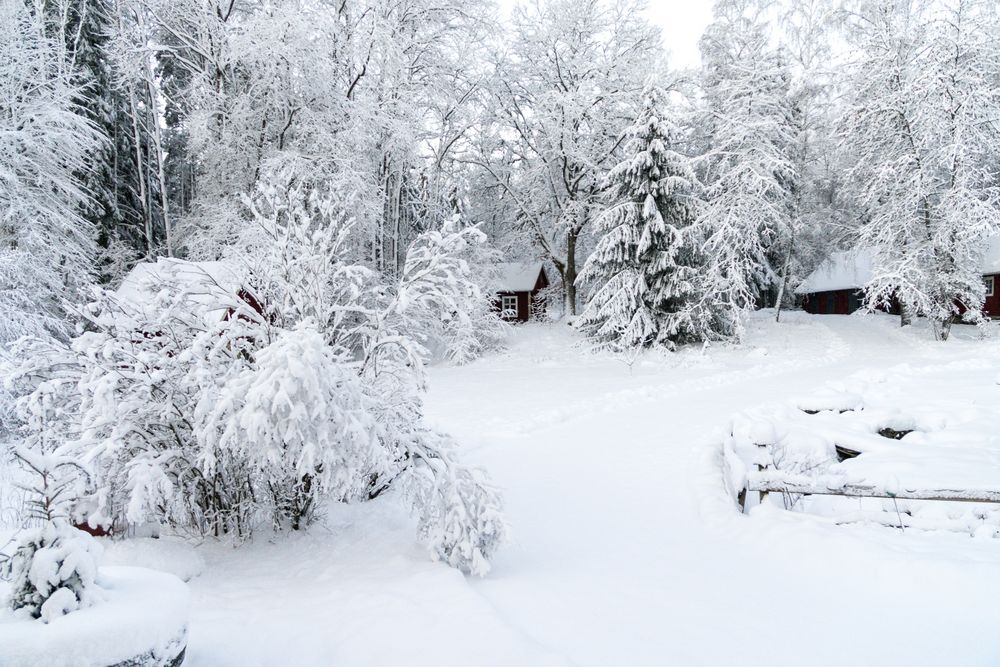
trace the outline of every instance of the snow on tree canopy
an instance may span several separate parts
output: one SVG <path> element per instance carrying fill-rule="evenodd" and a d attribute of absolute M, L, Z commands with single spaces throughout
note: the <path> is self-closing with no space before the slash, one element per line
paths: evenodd
<path fill-rule="evenodd" d="M 534 290 L 540 273 L 543 269 L 543 262 L 534 262 L 530 263 L 502 263 L 498 265 L 500 278 L 497 284 L 498 292 L 522 292 Z"/>
<path fill-rule="evenodd" d="M 173 294 L 183 293 L 206 324 L 212 324 L 223 318 L 227 305 L 243 286 L 243 282 L 234 268 L 228 264 L 216 261 L 196 262 L 161 257 L 155 262 L 140 262 L 128 273 L 115 293 L 118 299 L 145 312 L 155 303 L 158 294 L 168 289 Z"/>

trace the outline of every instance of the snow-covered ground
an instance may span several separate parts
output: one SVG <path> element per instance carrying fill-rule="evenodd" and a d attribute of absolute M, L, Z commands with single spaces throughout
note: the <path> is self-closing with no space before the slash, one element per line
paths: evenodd
<path fill-rule="evenodd" d="M 951 532 L 901 531 L 857 524 L 835 526 L 823 517 L 768 508 L 741 516 L 723 482 L 722 445 L 734 414 L 784 404 L 879 377 L 897 379 L 895 394 L 903 401 L 910 382 L 924 411 L 935 391 L 955 392 L 979 382 L 968 395 L 983 403 L 962 417 L 984 420 L 1000 406 L 1000 344 L 993 334 L 982 340 L 973 328 L 960 327 L 949 344 L 934 343 L 926 330 L 900 331 L 890 316 L 814 316 L 789 312 L 778 326 L 762 315 L 753 320 L 746 345 L 648 356 L 631 365 L 583 350 L 578 335 L 565 325 L 526 325 L 515 329 L 509 351 L 465 366 L 431 369 L 430 420 L 463 442 L 463 460 L 483 465 L 504 492 L 514 538 L 485 579 L 470 579 L 430 559 L 414 541 L 412 521 L 391 496 L 363 506 L 331 507 L 324 521 L 307 533 L 260 539 L 236 549 L 206 542 L 187 555 L 172 541 L 164 565 L 181 560 L 194 596 L 187 665 L 202 667 L 269 665 L 664 665 L 1000 665 L 1000 539 Z M 146 566 L 157 567 L 156 546 L 136 549 Z M 115 562 L 128 562 L 128 549 Z"/>

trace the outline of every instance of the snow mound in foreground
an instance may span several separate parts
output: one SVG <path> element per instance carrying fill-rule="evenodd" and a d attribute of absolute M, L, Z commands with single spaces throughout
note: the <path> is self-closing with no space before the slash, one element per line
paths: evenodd
<path fill-rule="evenodd" d="M 58 618 L 48 623 L 16 616 L 8 609 L 0 610 L 0 665 L 7 667 L 110 667 L 120 664 L 172 666 L 186 645 L 189 608 L 189 592 L 186 585 L 173 575 L 137 567 L 101 567 L 98 577 L 105 598 L 103 602 Z M 0 598 L 6 593 L 6 586 L 0 588 Z"/>

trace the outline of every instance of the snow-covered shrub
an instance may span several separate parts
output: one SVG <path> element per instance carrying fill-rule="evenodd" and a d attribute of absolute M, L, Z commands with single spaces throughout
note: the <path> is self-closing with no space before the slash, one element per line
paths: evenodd
<path fill-rule="evenodd" d="M 500 347 L 507 326 L 496 315 L 492 306 L 492 291 L 485 291 L 476 274 L 496 262 L 497 253 L 488 248 L 486 236 L 477 227 L 462 227 L 457 217 L 439 229 L 426 232 L 417 237 L 407 251 L 401 278 L 391 305 L 391 314 L 403 320 L 397 325 L 408 337 L 424 346 L 438 346 L 446 357 L 458 363 L 466 363 L 479 357 L 486 351 Z"/>
<path fill-rule="evenodd" d="M 204 473 L 212 475 L 219 463 L 234 454 L 258 476 L 266 480 L 278 515 L 288 518 L 294 528 L 307 523 L 321 494 L 348 501 L 366 496 L 371 476 L 387 474 L 394 462 L 392 453 L 379 443 L 380 427 L 373 418 L 372 397 L 365 393 L 348 351 L 328 345 L 311 320 L 304 320 L 292 330 L 278 331 L 269 345 L 254 351 L 254 361 L 219 388 L 203 392 L 195 409 L 196 429 L 201 433 L 206 448 L 215 453 L 206 463 Z"/>
<path fill-rule="evenodd" d="M 423 432 L 411 451 L 412 463 L 402 476 L 403 487 L 413 506 L 419 521 L 418 531 L 435 557 L 465 572 L 481 576 L 489 572 L 492 555 L 507 539 L 508 528 L 502 512 L 502 503 L 498 492 L 490 486 L 481 471 L 462 466 L 454 462 L 450 456 L 451 443 L 445 436 L 431 432 Z"/>
<path fill-rule="evenodd" d="M 9 605 L 15 610 L 47 622 L 62 615 L 91 604 L 100 597 L 100 589 L 95 582 L 101 547 L 91 536 L 70 524 L 70 517 L 80 486 L 80 467 L 73 458 L 62 452 L 40 453 L 22 447 L 15 450 L 16 457 L 30 473 L 28 518 L 41 524 L 24 530 L 17 536 L 14 551 L 0 562 L 0 575 L 11 582 Z"/>
<path fill-rule="evenodd" d="M 420 532 L 440 558 L 468 572 L 485 573 L 487 559 L 505 536 L 497 496 L 480 473 L 461 467 L 445 450 L 447 441 L 423 426 L 424 363 L 430 354 L 427 346 L 447 331 L 454 355 L 473 355 L 482 345 L 476 318 L 485 301 L 472 280 L 473 270 L 463 257 L 481 237 L 476 229 L 448 229 L 424 235 L 408 256 L 400 283 L 389 288 L 359 260 L 350 219 L 333 196 L 293 188 L 273 188 L 247 201 L 257 227 L 247 238 L 243 287 L 227 289 L 197 264 L 186 264 L 186 282 L 173 285 L 174 273 L 135 287 L 140 297 L 97 290 L 94 301 L 80 311 L 88 327 L 68 344 L 33 342 L 20 351 L 8 385 L 15 387 L 26 439 L 38 443 L 70 435 L 93 474 L 84 503 L 76 503 L 95 521 L 118 529 L 144 522 L 166 522 L 183 531 L 246 538 L 261 523 L 301 528 L 308 524 L 321 500 L 368 501 L 403 478 L 420 522 Z"/>

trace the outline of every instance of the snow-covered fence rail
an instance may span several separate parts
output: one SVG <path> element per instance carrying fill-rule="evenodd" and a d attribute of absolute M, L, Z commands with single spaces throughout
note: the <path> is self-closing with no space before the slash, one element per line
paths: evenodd
<path fill-rule="evenodd" d="M 750 473 L 747 478 L 747 490 L 763 493 L 782 493 L 808 495 L 828 495 L 875 498 L 948 501 L 979 503 L 1000 503 L 1000 488 L 992 489 L 908 488 L 904 486 L 893 488 L 864 481 L 851 481 L 842 476 L 831 475 L 821 476 L 812 476 L 791 474 L 771 469 Z"/>

